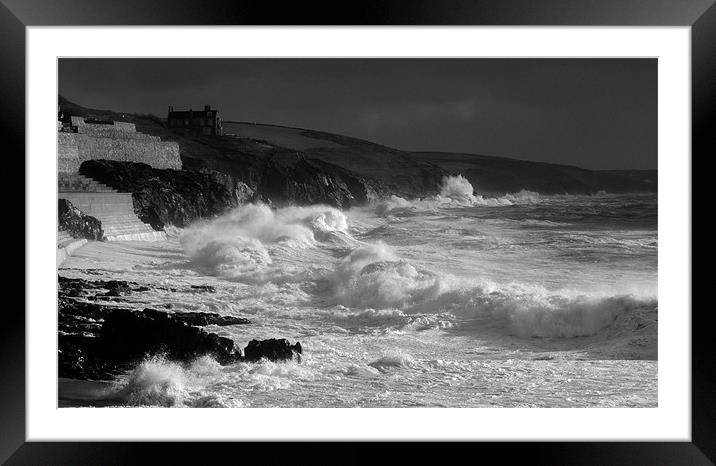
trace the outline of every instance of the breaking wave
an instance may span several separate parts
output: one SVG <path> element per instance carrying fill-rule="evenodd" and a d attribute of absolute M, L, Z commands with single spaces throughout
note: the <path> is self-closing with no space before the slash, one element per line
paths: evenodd
<path fill-rule="evenodd" d="M 501 325 L 518 337 L 572 337 L 593 335 L 610 326 L 619 316 L 637 309 L 656 309 L 656 296 L 647 292 L 642 296 L 624 294 L 617 296 L 601 294 L 587 294 L 568 291 L 549 291 L 540 286 L 512 285 L 497 285 L 479 280 L 459 280 L 449 275 L 436 273 L 415 266 L 401 259 L 385 244 L 377 243 L 357 248 L 337 265 L 333 279 L 336 303 L 345 306 L 362 309 L 398 309 L 407 313 L 450 314 L 464 318 L 481 318 L 489 325 Z M 395 318 L 395 314 L 377 314 L 373 311 L 370 317 Z"/>
<path fill-rule="evenodd" d="M 162 354 L 146 358 L 132 370 L 119 378 L 109 390 L 105 397 L 123 405 L 136 406 L 183 407 L 242 407 L 242 402 L 238 400 L 224 400 L 219 394 L 205 395 L 205 388 L 220 375 L 221 367 L 216 361 L 207 356 L 199 358 L 188 364 L 182 364 L 168 360 Z"/>
<path fill-rule="evenodd" d="M 411 367 L 415 366 L 416 362 L 411 355 L 403 352 L 395 351 L 384 353 L 380 358 L 368 364 L 368 366 L 372 367 L 382 372 L 386 372 L 393 369 Z"/>
<path fill-rule="evenodd" d="M 485 197 L 481 195 L 475 195 L 473 185 L 462 175 L 443 177 L 439 187 L 440 191 L 437 195 L 421 199 L 409 200 L 393 195 L 388 198 L 376 203 L 375 208 L 377 214 L 382 216 L 393 215 L 402 215 L 416 211 L 434 210 L 443 207 L 470 207 L 474 206 L 497 207 L 539 202 L 540 197 L 538 193 L 526 190 L 522 190 L 517 193 L 507 194 L 501 197 Z"/>
<path fill-rule="evenodd" d="M 180 242 L 190 258 L 190 265 L 225 279 L 262 286 L 290 284 L 301 289 L 302 299 L 324 309 L 337 306 L 348 310 L 335 316 L 341 325 L 351 328 L 370 327 L 370 321 L 396 328 L 445 328 L 453 325 L 451 319 L 435 318 L 417 319 L 413 316 L 442 316 L 447 314 L 462 319 L 478 320 L 487 326 L 501 328 L 518 337 L 546 337 L 565 338 L 594 335 L 611 326 L 620 317 L 641 309 L 656 309 L 656 292 L 652 289 L 642 293 L 582 292 L 515 283 L 493 283 L 482 277 L 459 278 L 440 271 L 440 266 L 421 266 L 404 259 L 384 242 L 364 243 L 351 237 L 348 219 L 340 210 L 329 206 L 289 207 L 273 210 L 263 203 L 240 206 L 220 218 L 190 226 L 181 233 Z M 394 196 L 377 207 L 386 214 L 422 208 L 431 204 L 476 205 L 487 201 L 480 196 L 475 196 L 472 185 L 462 176 L 444 178 L 439 195 L 429 199 L 410 201 Z M 490 200 L 497 203 L 534 202 L 540 199 L 535 193 L 523 191 Z M 656 315 L 646 312 L 644 319 L 655 319 Z M 322 266 L 318 266 L 318 254 L 322 254 Z"/>
<path fill-rule="evenodd" d="M 275 210 L 264 204 L 248 204 L 236 208 L 219 218 L 193 225 L 185 229 L 180 236 L 180 243 L 191 260 L 191 265 L 212 274 L 226 279 L 255 284 L 259 283 L 303 280 L 310 274 L 310 270 L 285 265 L 274 265 L 274 253 L 299 250 L 313 247 L 322 242 L 337 244 L 350 244 L 353 239 L 348 232 L 348 220 L 344 213 L 333 207 L 319 205 L 306 207 L 288 207 Z"/>
<path fill-rule="evenodd" d="M 248 392 L 281 390 L 285 389 L 302 380 L 314 380 L 316 371 L 308 364 L 294 361 L 280 362 L 263 361 L 256 363 L 239 363 L 229 366 L 222 366 L 212 358 L 208 356 L 201 357 L 189 363 L 181 363 L 167 359 L 164 355 L 155 355 L 144 359 L 132 370 L 118 377 L 111 387 L 101 397 L 122 406 L 175 407 L 242 407 L 246 405 L 243 400 L 224 394 L 221 388 L 228 386 Z"/>

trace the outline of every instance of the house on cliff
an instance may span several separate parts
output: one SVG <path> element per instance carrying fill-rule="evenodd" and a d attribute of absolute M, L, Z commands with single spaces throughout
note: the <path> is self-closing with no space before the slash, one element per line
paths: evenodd
<path fill-rule="evenodd" d="M 209 105 L 205 105 L 203 111 L 194 111 L 191 109 L 187 111 L 175 111 L 173 106 L 169 106 L 167 120 L 170 129 L 178 130 L 188 132 L 199 135 L 222 135 L 222 125 L 218 110 L 212 109 Z"/>

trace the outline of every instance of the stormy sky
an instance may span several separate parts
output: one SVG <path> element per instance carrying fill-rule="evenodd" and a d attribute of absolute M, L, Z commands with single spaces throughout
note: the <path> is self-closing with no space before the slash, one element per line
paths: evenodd
<path fill-rule="evenodd" d="M 248 121 L 314 129 L 357 137 L 404 150 L 476 153 L 580 166 L 593 169 L 648 169 L 657 168 L 657 59 L 59 59 L 59 94 L 85 107 L 136 113 L 151 113 L 165 117 L 169 104 L 178 109 L 201 109 L 205 103 L 218 108 L 224 121 Z"/>

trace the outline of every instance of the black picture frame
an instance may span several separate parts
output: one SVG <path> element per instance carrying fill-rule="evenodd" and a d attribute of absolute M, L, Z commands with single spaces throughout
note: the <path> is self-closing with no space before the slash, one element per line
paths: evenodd
<path fill-rule="evenodd" d="M 711 124 L 716 99 L 716 0 L 412 0 L 362 0 L 358 2 L 296 2 L 277 5 L 270 1 L 220 0 L 161 0 L 152 2 L 137 0 L 0 0 L 0 55 L 2 59 L 0 92 L 3 110 L 0 114 L 6 161 L 12 153 L 18 180 L 25 171 L 20 154 L 25 154 L 25 28 L 29 26 L 136 25 L 407 25 L 448 25 L 643 26 L 690 26 L 692 43 L 692 174 L 705 176 L 704 162 L 716 152 Z M 19 305 L 6 305 L 0 326 L 0 384 L 2 395 L 0 402 L 0 459 L 10 464 L 143 464 L 159 453 L 164 461 L 208 461 L 224 457 L 247 462 L 251 450 L 270 457 L 269 462 L 335 462 L 359 464 L 373 459 L 362 443 L 333 443 L 319 451 L 311 444 L 293 443 L 284 449 L 267 452 L 266 445 L 239 443 L 172 443 L 124 442 L 25 442 L 25 316 Z M 698 254 L 692 262 L 692 420 L 691 442 L 520 442 L 509 444 L 489 442 L 469 443 L 469 458 L 478 459 L 492 453 L 509 460 L 520 457 L 533 464 L 714 464 L 716 460 L 716 388 L 711 305 L 696 306 L 696 297 L 705 294 L 710 276 L 706 268 L 699 274 L 697 265 L 716 258 L 713 252 Z M 415 443 L 399 450 L 400 460 L 406 462 L 435 455 L 446 458 L 442 449 L 426 443 Z M 699 190 L 692 175 L 692 213 L 707 212 L 696 208 L 709 194 Z M 692 215 L 692 246 L 710 231 L 695 225 L 709 221 Z M 21 216 L 19 202 L 15 202 L 14 223 L 19 226 Z M 696 161 L 700 170 L 693 170 Z"/>

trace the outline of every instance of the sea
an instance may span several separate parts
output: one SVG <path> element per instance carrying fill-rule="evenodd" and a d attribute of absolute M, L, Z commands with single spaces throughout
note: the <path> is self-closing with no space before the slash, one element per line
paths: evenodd
<path fill-rule="evenodd" d="M 127 280 L 154 287 L 150 291 L 130 294 L 117 306 L 212 312 L 249 318 L 252 324 L 206 328 L 245 346 L 251 339 L 284 338 L 302 343 L 303 353 L 299 361 L 219 364 L 208 355 L 186 364 L 153 354 L 114 381 L 91 385 L 74 405 L 197 407 L 657 407 L 657 250 L 657 194 L 540 195 L 526 190 L 500 196 L 474 195 L 474 187 L 462 176 L 445 178 L 437 195 L 412 200 L 394 196 L 347 210 L 321 205 L 274 208 L 264 204 L 245 204 L 217 218 L 201 221 L 182 229 L 169 227 L 167 242 L 90 242 L 64 261 L 57 273 L 70 278 Z M 193 293 L 190 285 L 211 285 L 216 293 Z"/>

